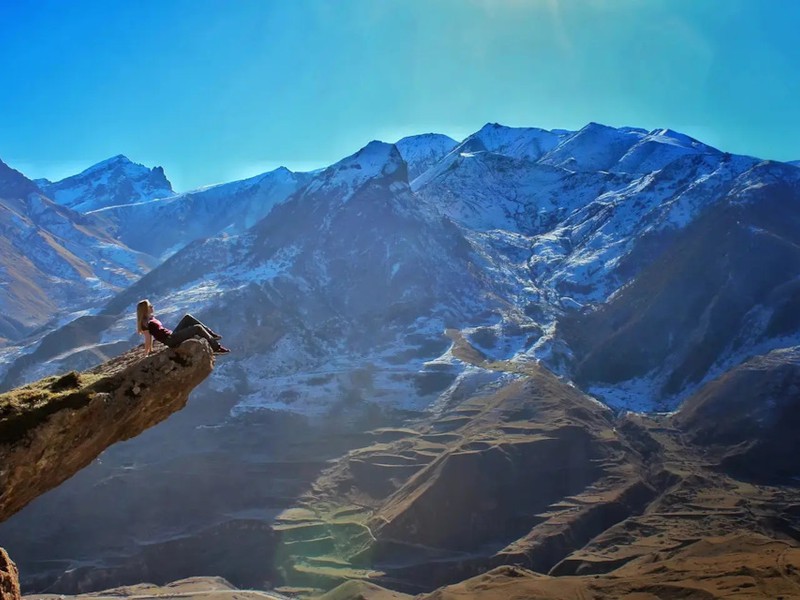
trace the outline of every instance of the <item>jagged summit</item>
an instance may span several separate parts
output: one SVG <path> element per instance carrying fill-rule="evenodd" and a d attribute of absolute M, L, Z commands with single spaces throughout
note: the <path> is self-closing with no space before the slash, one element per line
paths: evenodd
<path fill-rule="evenodd" d="M 0 198 L 7 200 L 25 199 L 29 194 L 38 192 L 39 191 L 35 183 L 30 180 L 21 173 L 0 160 Z"/>
<path fill-rule="evenodd" d="M 315 195 L 321 192 L 336 194 L 342 203 L 347 202 L 357 189 L 373 180 L 391 179 L 408 184 L 407 166 L 396 145 L 384 142 L 373 140 L 354 154 L 345 158 L 325 169 L 315 177 L 305 190 L 306 195 Z"/>
<path fill-rule="evenodd" d="M 408 178 L 411 182 L 434 165 L 457 146 L 458 142 L 446 135 L 435 133 L 424 134 L 404 137 L 395 144 L 408 166 Z"/>
<path fill-rule="evenodd" d="M 57 202 L 80 212 L 87 212 L 110 206 L 134 203 L 174 195 L 172 187 L 165 175 L 162 167 L 156 166 L 151 169 L 141 164 L 133 162 L 122 153 L 95 164 L 77 174 L 52 183 L 41 182 L 39 186 L 43 192 Z"/>
<path fill-rule="evenodd" d="M 565 134 L 533 127 L 510 127 L 494 123 L 487 123 L 477 132 L 467 138 L 465 142 L 472 138 L 478 138 L 489 151 L 517 158 L 532 160 L 537 160 L 549 151 L 556 147 Z"/>

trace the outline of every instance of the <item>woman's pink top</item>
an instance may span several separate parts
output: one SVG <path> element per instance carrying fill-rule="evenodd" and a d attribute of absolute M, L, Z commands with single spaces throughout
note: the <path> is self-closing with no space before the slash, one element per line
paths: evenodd
<path fill-rule="evenodd" d="M 147 331 L 151 334 L 154 339 L 164 344 L 168 338 L 172 333 L 172 331 L 164 327 L 160 321 L 152 317 L 148 322 L 146 327 Z"/>

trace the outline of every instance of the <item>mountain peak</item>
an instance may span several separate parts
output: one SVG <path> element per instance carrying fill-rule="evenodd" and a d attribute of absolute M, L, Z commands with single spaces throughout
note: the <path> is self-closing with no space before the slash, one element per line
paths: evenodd
<path fill-rule="evenodd" d="M 565 136 L 564 132 L 550 131 L 533 127 L 511 127 L 496 123 L 487 123 L 479 130 L 465 139 L 462 144 L 466 152 L 470 141 L 478 139 L 487 151 L 515 158 L 529 160 L 537 160 L 547 152 L 555 148 Z"/>
<path fill-rule="evenodd" d="M 354 156 L 388 156 L 396 145 L 378 140 L 373 140 L 356 152 Z"/>
<path fill-rule="evenodd" d="M 56 183 L 72 179 L 75 177 L 80 177 L 87 176 L 108 171 L 122 170 L 127 174 L 135 176 L 156 171 L 157 169 L 163 171 L 160 167 L 155 167 L 151 169 L 144 165 L 133 161 L 123 154 L 116 155 L 101 161 L 85 169 L 77 175 L 66 178 Z"/>
<path fill-rule="evenodd" d="M 371 181 L 385 180 L 398 181 L 406 185 L 408 184 L 408 171 L 407 166 L 396 145 L 376 140 L 373 140 L 355 153 L 343 159 L 318 173 L 305 190 L 306 194 L 316 195 L 317 193 L 332 194 L 343 202 L 347 202 L 359 188 Z"/>
<path fill-rule="evenodd" d="M 493 130 L 502 128 L 506 128 L 506 127 L 496 122 L 486 122 L 488 123 L 484 124 L 478 132 L 479 133 L 486 130 Z"/>
<path fill-rule="evenodd" d="M 395 145 L 414 140 L 422 140 L 426 141 L 435 140 L 441 140 L 445 139 L 450 140 L 455 143 L 458 143 L 448 136 L 444 134 L 432 132 L 428 132 L 426 133 L 418 134 L 402 137 Z"/>
<path fill-rule="evenodd" d="M 424 134 L 404 137 L 395 144 L 403 159 L 408 166 L 408 180 L 412 181 L 431 168 L 458 145 L 456 141 L 448 136 L 436 133 L 426 133 Z"/>
<path fill-rule="evenodd" d="M 405 165 L 402 157 L 396 145 L 376 140 L 373 140 L 354 154 L 340 161 L 330 168 L 339 172 L 350 170 L 356 170 L 361 171 L 359 179 L 367 179 L 378 176 L 392 174 Z"/>
<path fill-rule="evenodd" d="M 617 128 L 597 122 L 591 121 L 588 123 L 577 132 L 578 134 L 583 133 L 600 133 L 604 132 L 609 133 L 623 131 L 625 130 L 622 128 Z"/>
<path fill-rule="evenodd" d="M 578 131 L 566 136 L 556 148 L 543 157 L 543 162 L 577 171 L 604 171 L 610 168 L 637 143 L 646 136 L 647 131 L 639 129 L 626 127 L 618 128 L 595 122 L 590 122 Z"/>
<path fill-rule="evenodd" d="M 133 162 L 126 156 L 122 154 L 116 155 L 101 161 L 85 169 L 78 175 L 81 175 L 119 166 L 132 165 L 147 168 L 142 165 Z"/>
<path fill-rule="evenodd" d="M 139 163 L 135 163 L 123 154 L 118 154 L 95 164 L 77 174 L 53 183 L 40 182 L 39 185 L 43 192 L 52 198 L 58 203 L 83 213 L 112 206 L 127 204 L 171 196 L 175 193 L 165 175 L 162 167 L 156 166 L 151 169 Z"/>
<path fill-rule="evenodd" d="M 711 147 L 688 135 L 669 128 L 659 128 L 648 132 L 648 136 L 655 138 L 664 138 L 669 140 L 674 143 L 687 147 L 698 148 L 707 148 L 711 149 Z"/>
<path fill-rule="evenodd" d="M 31 193 L 39 191 L 37 185 L 20 172 L 7 165 L 0 159 L 0 197 L 19 199 L 24 198 Z"/>

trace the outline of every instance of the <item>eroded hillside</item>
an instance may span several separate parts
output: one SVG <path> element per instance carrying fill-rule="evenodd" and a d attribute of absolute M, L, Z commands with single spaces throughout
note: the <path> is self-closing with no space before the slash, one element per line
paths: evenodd
<path fill-rule="evenodd" d="M 541 367 L 492 363 L 492 369 L 514 368 L 516 378 L 488 396 L 474 397 L 410 428 L 377 430 L 373 445 L 351 452 L 321 477 L 300 504 L 277 520 L 288 592 L 314 595 L 356 578 L 371 585 L 348 584 L 329 593 L 331 598 L 380 598 L 389 589 L 409 594 L 428 593 L 443 585 L 460 584 L 434 592 L 429 598 L 709 598 L 800 597 L 800 490 L 786 472 L 767 462 L 759 473 L 752 460 L 779 446 L 792 455 L 797 447 L 779 415 L 797 408 L 800 397 L 784 393 L 800 381 L 800 366 L 793 353 L 774 353 L 755 359 L 705 387 L 676 414 L 646 416 L 627 413 L 617 415 Z M 722 405 L 727 407 L 716 438 L 702 433 Z M 732 403 L 732 384 L 739 394 Z M 777 417 L 767 417 L 777 405 Z"/>

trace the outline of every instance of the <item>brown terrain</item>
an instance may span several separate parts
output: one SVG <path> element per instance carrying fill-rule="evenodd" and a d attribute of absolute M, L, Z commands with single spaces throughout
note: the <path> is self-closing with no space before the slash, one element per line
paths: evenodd
<path fill-rule="evenodd" d="M 194 577 L 177 581 L 161 586 L 146 583 L 128 586 L 123 586 L 98 592 L 83 594 L 76 597 L 85 600 L 117 600 L 121 599 L 138 600 L 153 600 L 161 598 L 168 598 L 173 599 L 182 598 L 194 600 L 282 600 L 286 598 L 272 593 L 254 590 L 240 590 L 222 578 L 216 577 Z M 64 595 L 48 594 L 25 595 L 28 600 L 56 600 L 63 599 Z"/>
<path fill-rule="evenodd" d="M 454 333 L 457 355 L 485 368 L 515 372 L 518 379 L 487 396 L 472 398 L 410 428 L 377 430 L 370 446 L 351 452 L 322 475 L 296 508 L 283 512 L 276 525 L 286 582 L 283 592 L 322 596 L 327 600 L 399 598 L 417 594 L 419 599 L 480 598 L 708 599 L 717 598 L 800 598 L 800 489 L 786 471 L 797 449 L 790 418 L 799 407 L 800 364 L 792 353 L 778 352 L 753 359 L 699 390 L 676 414 L 653 415 L 615 414 L 538 365 L 489 363 Z"/>

